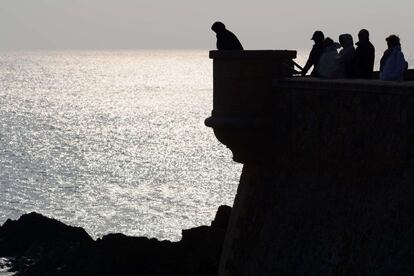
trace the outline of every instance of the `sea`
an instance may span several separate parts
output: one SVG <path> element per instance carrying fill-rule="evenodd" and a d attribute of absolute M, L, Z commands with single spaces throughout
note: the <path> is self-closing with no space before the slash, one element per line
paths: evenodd
<path fill-rule="evenodd" d="M 24 213 L 35 211 L 74 226 L 82 226 L 92 237 L 97 238 L 109 233 L 120 232 L 128 235 L 154 237 L 158 239 L 179 240 L 183 229 L 209 224 L 214 217 L 217 208 L 223 204 L 232 205 L 242 165 L 233 162 L 231 152 L 217 141 L 212 130 L 204 125 L 204 120 L 210 115 L 212 108 L 212 62 L 208 57 L 208 51 L 36 51 L 32 52 L 1 52 L 0 58 L 0 225 L 8 219 L 16 219 Z"/>
<path fill-rule="evenodd" d="M 223 204 L 233 205 L 242 166 L 232 161 L 232 153 L 216 139 L 212 130 L 204 125 L 204 120 L 209 117 L 212 109 L 212 63 L 206 50 L 141 50 L 137 51 L 34 51 L 0 52 L 0 226 L 8 219 L 16 219 L 23 214 L 34 211 L 71 225 L 83 227 L 92 237 L 97 238 L 109 233 L 120 232 L 127 235 L 151 237 L 176 241 L 181 238 L 181 230 L 211 223 L 218 207 Z M 296 62 L 303 65 L 310 50 L 300 50 Z M 408 61 L 413 64 L 412 54 Z"/>

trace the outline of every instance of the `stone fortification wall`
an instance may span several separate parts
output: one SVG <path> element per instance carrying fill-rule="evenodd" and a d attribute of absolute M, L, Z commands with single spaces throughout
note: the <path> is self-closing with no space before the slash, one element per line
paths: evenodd
<path fill-rule="evenodd" d="M 414 139 L 414 83 L 409 82 L 401 83 L 392 83 L 380 81 L 348 80 L 322 80 L 307 78 L 296 78 L 276 81 L 272 96 L 272 122 L 270 127 L 272 132 L 272 138 L 267 148 L 273 152 L 266 157 L 274 162 L 287 162 L 303 168 L 333 172 L 350 170 L 349 173 L 353 174 L 360 170 L 364 173 L 380 173 L 403 169 L 412 154 L 411 149 Z"/>
<path fill-rule="evenodd" d="M 256 133 L 254 128 L 232 127 L 231 123 L 214 130 L 218 136 L 226 134 L 226 142 L 235 155 L 235 160 L 245 164 L 224 246 L 219 275 L 412 275 L 414 270 L 414 168 L 412 161 L 414 133 L 414 83 L 408 82 L 400 83 L 354 80 L 321 80 L 309 78 L 276 79 L 266 102 L 269 109 L 259 116 L 249 113 L 251 117 L 260 117 L 263 125 Z M 231 139 L 247 139 L 241 147 Z"/>

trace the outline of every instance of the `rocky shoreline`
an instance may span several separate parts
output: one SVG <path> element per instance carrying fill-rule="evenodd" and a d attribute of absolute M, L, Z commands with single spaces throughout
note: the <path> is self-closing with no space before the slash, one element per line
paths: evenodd
<path fill-rule="evenodd" d="M 83 228 L 70 226 L 37 213 L 31 213 L 23 215 L 16 221 L 8 220 L 0 227 L 0 258 L 4 257 L 11 261 L 11 271 L 15 271 L 17 276 L 44 276 L 101 275 L 149 275 L 153 276 L 162 275 L 216 275 L 225 234 L 232 207 L 226 206 L 220 206 L 210 226 L 202 226 L 182 231 L 182 238 L 179 242 L 161 241 L 144 237 L 132 237 L 121 234 L 110 234 L 96 240 L 92 239 Z"/>

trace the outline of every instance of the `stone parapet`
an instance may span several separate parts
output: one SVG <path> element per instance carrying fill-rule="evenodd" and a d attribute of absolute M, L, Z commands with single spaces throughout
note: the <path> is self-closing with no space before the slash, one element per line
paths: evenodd
<path fill-rule="evenodd" d="M 273 106 L 272 137 L 267 147 L 270 154 L 267 159 L 277 163 L 285 161 L 313 169 L 331 171 L 337 168 L 354 170 L 358 169 L 375 173 L 389 172 L 393 169 L 403 169 L 411 159 L 414 139 L 414 82 L 393 82 L 358 80 L 321 80 L 309 78 L 293 78 L 275 81 L 272 97 Z"/>

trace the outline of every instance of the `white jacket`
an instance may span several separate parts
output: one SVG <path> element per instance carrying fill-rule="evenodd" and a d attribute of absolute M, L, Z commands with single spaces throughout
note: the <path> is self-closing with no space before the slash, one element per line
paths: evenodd
<path fill-rule="evenodd" d="M 380 73 L 380 79 L 383 80 L 402 80 L 403 78 L 404 73 L 407 68 L 407 64 L 403 54 L 400 46 L 396 46 L 392 48 L 392 52 L 386 60 L 382 69 Z"/>
<path fill-rule="evenodd" d="M 330 46 L 326 47 L 323 53 L 320 58 L 319 63 L 316 69 L 317 71 L 317 76 L 323 78 L 337 78 L 338 76 L 338 58 L 337 49 L 336 51 L 337 46 L 335 44 L 334 46 Z"/>

